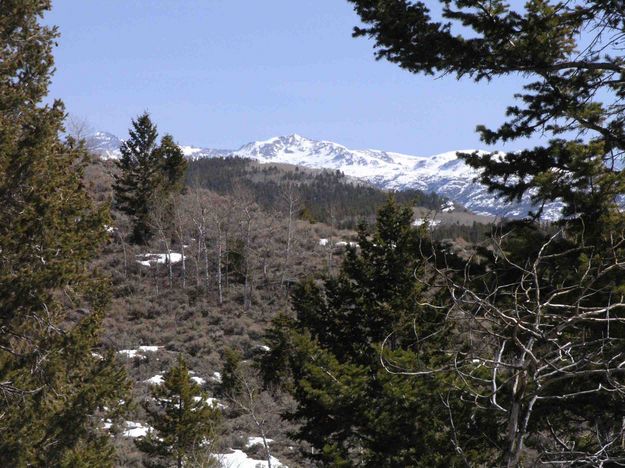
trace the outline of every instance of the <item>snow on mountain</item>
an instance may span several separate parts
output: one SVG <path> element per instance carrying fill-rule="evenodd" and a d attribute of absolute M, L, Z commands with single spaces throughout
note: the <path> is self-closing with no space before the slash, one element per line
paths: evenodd
<path fill-rule="evenodd" d="M 104 159 L 117 159 L 121 157 L 120 146 L 125 142 L 109 132 L 97 132 L 88 136 L 85 140 L 88 149 L 94 153 L 99 155 Z M 234 150 L 215 149 L 181 145 L 180 147 L 187 158 L 194 159 L 212 157 L 225 157 L 232 154 Z"/>
<path fill-rule="evenodd" d="M 105 132 L 97 132 L 85 138 L 85 142 L 88 149 L 94 153 L 99 154 L 104 159 L 118 159 L 121 155 L 119 149 L 123 141 L 111 133 Z"/>
<path fill-rule="evenodd" d="M 478 182 L 473 182 L 479 173 L 457 158 L 457 150 L 432 156 L 416 156 L 378 150 L 353 150 L 339 144 L 327 141 L 316 141 L 294 134 L 289 136 L 277 137 L 268 140 L 248 143 L 232 154 L 237 156 L 255 159 L 262 163 L 285 163 L 314 168 L 339 170 L 350 176 L 363 179 L 381 188 L 399 190 L 412 188 L 445 196 L 463 205 L 477 214 L 518 218 L 526 216 L 533 207 L 528 196 L 520 203 L 505 204 Z M 555 203 L 546 207 L 544 218 L 553 220 L 559 217 L 561 206 Z M 460 150 L 469 154 L 476 150 Z"/>
<path fill-rule="evenodd" d="M 371 149 L 361 150 L 353 150 L 334 142 L 312 140 L 296 134 L 247 143 L 235 151 L 186 146 L 181 146 L 185 156 L 194 159 L 209 157 L 220 157 L 237 156 L 256 160 L 261 163 L 283 163 L 319 169 L 340 170 L 348 176 L 359 178 L 381 188 L 399 190 L 411 188 L 437 193 L 463 205 L 477 214 L 517 218 L 526 216 L 533 207 L 528 196 L 520 203 L 507 204 L 502 202 L 493 194 L 489 193 L 484 186 L 473 180 L 480 174 L 457 158 L 457 152 L 453 151 L 431 156 L 417 156 Z M 108 142 L 119 147 L 121 141 L 109 134 L 98 132 L 98 151 L 106 157 L 115 157 L 115 150 L 107 145 Z M 556 202 L 546 207 L 543 218 L 551 220 L 559 217 L 561 205 Z M 471 152 L 475 150 L 463 150 L 460 152 Z"/>
<path fill-rule="evenodd" d="M 226 157 L 232 154 L 233 150 L 216 149 L 195 147 L 184 145 L 179 147 L 181 148 L 185 157 L 192 159 L 208 158 L 217 157 Z"/>

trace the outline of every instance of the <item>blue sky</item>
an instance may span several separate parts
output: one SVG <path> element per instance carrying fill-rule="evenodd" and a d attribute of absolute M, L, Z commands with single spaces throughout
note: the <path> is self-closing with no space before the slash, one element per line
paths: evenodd
<path fill-rule="evenodd" d="M 45 21 L 59 26 L 62 35 L 55 53 L 57 70 L 50 91 L 51 97 L 63 99 L 69 112 L 88 121 L 92 129 L 109 131 L 124 138 L 131 118 L 148 109 L 162 132 L 171 132 L 179 143 L 218 148 L 237 148 L 247 142 L 291 133 L 339 142 L 353 148 L 374 148 L 420 155 L 433 154 L 458 149 L 485 148 L 474 131 L 476 124 L 495 125 L 503 120 L 505 107 L 520 84 L 514 79 L 479 85 L 467 80 L 458 82 L 453 77 L 437 78 L 412 75 L 389 63 L 374 61 L 371 41 L 351 38 L 351 30 L 359 20 L 346 0 L 57 0 Z M 514 150 L 530 145 L 526 140 L 504 148 Z"/>

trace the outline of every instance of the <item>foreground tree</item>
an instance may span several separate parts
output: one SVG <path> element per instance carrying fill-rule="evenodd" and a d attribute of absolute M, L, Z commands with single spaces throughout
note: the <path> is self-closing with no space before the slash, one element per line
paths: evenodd
<path fill-rule="evenodd" d="M 448 345 L 451 338 L 444 322 L 445 314 L 436 308 L 424 309 L 423 284 L 427 278 L 419 247 L 428 245 L 411 226 L 412 210 L 398 207 L 392 199 L 378 214 L 378 221 L 372 233 L 361 227 L 359 238 L 360 252 L 350 249 L 337 278 L 326 279 L 320 284 L 310 281 L 300 283 L 293 293 L 294 320 L 280 315 L 267 335 L 270 349 L 261 364 L 266 382 L 282 386 L 293 394 L 298 405 L 291 418 L 302 424 L 297 436 L 311 444 L 316 451 L 308 456 L 325 466 L 452 466 L 473 461 L 488 461 L 488 451 L 478 451 L 489 434 L 488 429 L 476 430 L 476 423 L 483 416 L 477 411 L 465 412 L 456 404 L 462 395 L 451 376 L 429 372 L 429 367 L 438 365 L 436 355 Z M 402 372 L 408 362 L 423 372 L 423 378 L 418 381 Z M 474 431 L 461 437 L 453 432 L 450 418 Z"/>
<path fill-rule="evenodd" d="M 530 0 L 521 7 L 502 1 L 439 1 L 445 23 L 434 22 L 425 3 L 402 0 L 351 0 L 365 25 L 354 33 L 375 38 L 378 58 L 385 58 L 416 74 L 449 73 L 479 81 L 517 74 L 530 79 L 518 96 L 520 103 L 507 108 L 508 121 L 495 130 L 477 126 L 484 143 L 495 144 L 539 134 L 546 140 L 542 145 L 515 154 L 460 154 L 469 165 L 481 170 L 481 182 L 510 202 L 529 195 L 537 206 L 531 217 L 538 218 L 548 202 L 559 201 L 564 208 L 555 233 L 542 230 L 533 222 L 511 224 L 473 261 L 459 269 L 446 268 L 450 259 L 438 258 L 441 276 L 446 279 L 453 305 L 450 315 L 457 327 L 468 330 L 472 345 L 468 351 L 454 353 L 457 372 L 473 386 L 476 405 L 488 404 L 499 423 L 499 463 L 510 467 L 535 463 L 550 463 L 567 466 L 611 466 L 624 463 L 622 409 L 625 398 L 623 367 L 625 310 L 622 287 L 625 280 L 625 221 L 619 201 L 625 192 L 625 174 L 622 170 L 625 146 L 624 123 L 625 67 L 621 43 L 625 28 L 624 2 L 593 0 L 585 2 Z"/>
<path fill-rule="evenodd" d="M 93 206 L 82 183 L 84 150 L 74 139 L 62 143 L 64 108 L 59 100 L 48 106 L 40 104 L 47 92 L 53 65 L 52 49 L 58 30 L 40 25 L 41 18 L 51 7 L 47 0 L 9 0 L 2 2 L 0 10 L 0 187 L 0 404 L 0 466 L 113 466 L 113 454 L 109 436 L 99 428 L 102 418 L 114 417 L 127 388 L 124 373 L 115 366 L 112 354 L 102 359 L 94 354 L 106 302 L 103 278 L 89 272 L 89 264 L 106 238 L 107 210 Z"/>
<path fill-rule="evenodd" d="M 152 386 L 151 393 L 155 404 L 146 404 L 150 424 L 154 430 L 149 432 L 147 436 L 137 441 L 137 446 L 150 457 L 148 466 L 169 466 L 172 460 L 178 468 L 187 465 L 198 466 L 216 466 L 217 463 L 210 454 L 217 436 L 217 429 L 221 416 L 220 411 L 207 400 L 207 396 L 191 378 L 189 371 L 184 360 L 180 357 L 177 364 L 165 374 L 163 384 Z"/>
<path fill-rule="evenodd" d="M 448 268 L 440 274 L 446 278 L 453 304 L 449 312 L 449 322 L 465 333 L 470 346 L 455 350 L 452 359 L 455 369 L 465 380 L 476 404 L 490 408 L 498 429 L 494 442 L 500 447 L 498 463 L 508 467 L 537 463 L 571 466 L 605 466 L 622 463 L 625 458 L 622 442 L 624 436 L 625 370 L 623 366 L 623 354 L 625 350 L 625 304 L 623 291 L 625 256 L 622 245 L 625 238 L 623 228 L 610 234 L 602 248 L 596 248 L 595 241 L 567 234 L 564 226 L 550 235 L 530 224 L 520 223 L 505 227 L 505 235 L 495 236 L 477 264 L 471 264 L 456 272 Z"/>
<path fill-rule="evenodd" d="M 167 197 L 182 191 L 182 182 L 186 168 L 186 161 L 181 150 L 174 142 L 170 135 L 166 135 L 162 138 L 161 143 L 157 144 L 158 132 L 148 113 L 145 112 L 132 122 L 132 127 L 129 131 L 130 138 L 119 147 L 122 155 L 117 164 L 120 172 L 114 177 L 115 206 L 132 219 L 132 241 L 141 244 L 148 242 L 154 234 L 151 221 L 151 213 L 156 203 L 168 204 Z"/>

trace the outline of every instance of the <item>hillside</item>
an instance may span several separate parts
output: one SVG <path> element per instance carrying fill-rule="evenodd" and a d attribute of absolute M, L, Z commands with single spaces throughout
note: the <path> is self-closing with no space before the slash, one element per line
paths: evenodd
<path fill-rule="evenodd" d="M 411 189 L 446 197 L 478 214 L 512 218 L 522 218 L 533 208 L 528 194 L 519 203 L 503 204 L 483 186 L 474 180 L 479 174 L 457 158 L 457 150 L 431 156 L 417 156 L 378 150 L 354 150 L 330 141 L 317 141 L 294 134 L 245 144 L 236 150 L 213 149 L 190 146 L 182 146 L 185 155 L 192 160 L 207 158 L 236 156 L 255 160 L 262 164 L 274 164 L 281 163 L 319 169 L 339 170 L 347 176 L 361 179 L 383 189 L 400 191 Z M 115 157 L 119 140 L 104 133 L 99 133 L 89 139 L 89 145 L 106 157 Z M 553 220 L 558 218 L 562 206 L 558 203 L 546 204 L 543 220 Z M 474 150 L 462 150 L 459 152 L 471 152 Z M 110 142 L 110 146 L 105 145 L 106 140 Z"/>
<path fill-rule="evenodd" d="M 153 212 L 157 235 L 147 246 L 128 244 L 129 224 L 125 215 L 115 210 L 109 241 L 95 265 L 111 279 L 112 295 L 110 311 L 104 323 L 103 345 L 99 353 L 114 352 L 124 364 L 133 383 L 133 401 L 138 404 L 146 400 L 150 385 L 158 384 L 179 354 L 185 356 L 194 378 L 216 403 L 223 406 L 225 420 L 219 450 L 226 454 L 233 448 L 252 467 L 249 460 L 263 458 L 248 439 L 260 435 L 246 416 L 227 408 L 230 404 L 219 393 L 226 348 L 236 349 L 247 360 L 255 360 L 265 351 L 264 333 L 279 312 L 290 311 L 289 290 L 294 283 L 308 277 L 319 278 L 337 273 L 348 246 L 357 247 L 354 230 L 340 228 L 363 218 L 375 222 L 375 210 L 387 199 L 388 193 L 335 172 L 303 169 L 288 165 L 265 165 L 243 158 L 215 158 L 190 161 L 186 193 L 176 199 L 172 212 Z M 413 202 L 416 218 L 443 217 L 443 223 L 432 227 L 432 236 L 480 238 L 491 229 L 487 224 L 476 224 L 476 220 L 491 220 L 473 215 L 436 196 L 413 191 L 397 193 L 403 202 Z M 272 440 L 272 453 L 287 466 L 307 466 L 297 443 L 288 434 L 296 427 L 283 421 L 278 416 L 289 404 L 281 394 L 263 396 L 263 410 L 271 422 L 266 428 Z M 122 423 L 111 427 L 122 466 L 140 466 L 140 455 L 132 441 L 150 429 L 141 404 L 135 405 Z M 87 169 L 86 184 L 95 200 L 106 202 L 112 195 L 113 175 L 118 171 L 113 161 L 94 158 Z M 291 187 L 298 202 L 293 227 L 289 232 L 289 210 L 284 198 L 286 187 Z M 302 219 L 302 207 L 321 218 L 329 216 L 326 203 L 334 207 L 335 224 Z M 289 236 L 291 240 L 289 258 L 284 257 Z M 459 248 L 464 248 L 464 241 L 458 241 Z"/>
<path fill-rule="evenodd" d="M 314 222 L 322 222 L 336 227 L 354 229 L 362 219 L 373 222 L 376 211 L 386 200 L 389 193 L 358 179 L 348 177 L 339 171 L 303 168 L 299 166 L 271 163 L 261 164 L 255 160 L 238 157 L 208 158 L 190 160 L 186 178 L 188 185 L 214 191 L 222 195 L 231 195 L 237 192 L 247 192 L 264 210 L 273 211 L 283 209 L 289 198 L 297 211 L 299 217 Z M 460 207 L 433 193 L 428 194 L 418 190 L 408 189 L 395 192 L 395 197 L 402 203 L 407 203 L 432 211 L 440 211 L 443 207 L 448 205 L 453 209 Z"/>

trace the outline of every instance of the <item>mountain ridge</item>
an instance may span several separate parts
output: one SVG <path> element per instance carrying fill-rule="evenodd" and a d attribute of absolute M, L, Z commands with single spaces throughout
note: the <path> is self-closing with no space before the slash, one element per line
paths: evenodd
<path fill-rule="evenodd" d="M 478 171 L 468 166 L 457 157 L 457 153 L 480 151 L 471 149 L 448 152 L 430 156 L 418 156 L 373 149 L 355 150 L 331 141 L 309 139 L 296 133 L 248 143 L 235 150 L 206 148 L 181 145 L 184 155 L 190 159 L 236 156 L 255 160 L 263 164 L 282 163 L 317 169 L 339 170 L 349 176 L 364 180 L 380 188 L 391 190 L 416 189 L 439 194 L 457 202 L 477 214 L 501 217 L 518 218 L 524 217 L 533 207 L 529 195 L 517 203 L 502 203 L 495 194 L 489 193 L 486 187 L 475 181 L 479 175 Z M 88 148 L 98 147 L 96 152 L 107 158 L 119 157 L 119 150 L 106 146 L 106 142 L 115 143 L 114 135 L 99 131 L 93 145 L 88 142 Z M 555 220 L 560 216 L 561 204 L 556 202 L 546 206 L 543 215 L 543 220 Z"/>

